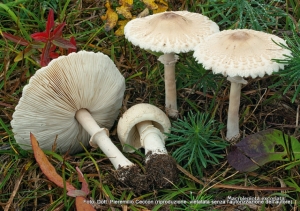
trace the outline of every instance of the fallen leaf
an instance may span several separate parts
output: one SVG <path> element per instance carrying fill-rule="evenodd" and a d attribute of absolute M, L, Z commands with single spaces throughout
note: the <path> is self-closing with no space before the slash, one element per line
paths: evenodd
<path fill-rule="evenodd" d="M 151 10 L 158 9 L 158 5 L 155 3 L 155 0 L 142 0 L 143 3 Z"/>
<path fill-rule="evenodd" d="M 131 11 L 133 3 L 133 0 L 120 0 L 119 3 L 121 6 L 116 8 L 117 13 L 122 15 L 127 19 L 131 19 L 132 17 L 132 15 L 130 11 Z"/>
<path fill-rule="evenodd" d="M 156 1 L 156 3 L 158 7 L 155 9 L 153 9 L 153 12 L 154 14 L 164 12 L 168 9 L 168 3 L 163 0 L 160 0 Z"/>
<path fill-rule="evenodd" d="M 238 143 L 232 147 L 227 157 L 229 164 L 237 170 L 241 172 L 247 172 L 255 170 L 267 163 L 273 161 L 288 161 L 298 159 L 300 159 L 300 145 L 299 141 L 295 138 L 282 133 L 281 131 L 273 129 L 269 129 L 248 136 L 243 139 Z"/>
<path fill-rule="evenodd" d="M 33 53 L 34 53 L 34 49 L 33 49 L 32 45 L 28 45 L 24 50 L 20 51 L 14 59 L 14 62 L 16 62 L 20 61 L 29 56 Z"/>
<path fill-rule="evenodd" d="M 108 31 L 109 31 L 115 27 L 117 23 L 118 19 L 118 14 L 112 9 L 110 4 L 108 0 L 105 5 L 105 6 L 107 9 L 106 13 L 103 17 L 102 15 L 101 18 L 103 21 L 106 20 L 105 26 L 105 30 Z"/>
<path fill-rule="evenodd" d="M 85 179 L 82 173 L 78 167 L 76 167 L 76 172 L 77 170 L 79 182 L 83 183 L 82 184 L 82 186 L 81 190 L 72 190 L 68 191 L 67 195 L 70 196 L 75 197 L 80 196 L 84 196 L 88 195 L 90 191 L 88 187 L 88 184 Z"/>
<path fill-rule="evenodd" d="M 30 137 L 33 150 L 35 158 L 40 167 L 42 171 L 46 176 L 47 178 L 58 186 L 63 188 L 64 186 L 63 182 L 63 178 L 57 173 L 54 167 L 49 161 L 44 153 L 39 146 L 37 141 L 35 137 L 32 133 L 30 133 Z M 95 210 L 91 204 L 87 203 L 87 201 L 85 197 L 89 192 L 88 185 L 84 178 L 82 173 L 78 167 L 76 167 L 77 173 L 78 171 L 79 181 L 82 182 L 82 188 L 81 190 L 77 190 L 73 185 L 66 181 L 66 190 L 68 191 L 68 195 L 76 197 L 76 203 L 75 201 L 77 211 L 95 211 Z"/>
<path fill-rule="evenodd" d="M 121 20 L 117 22 L 119 23 L 118 24 L 119 28 L 115 31 L 115 35 L 117 36 L 121 36 L 124 35 L 124 29 L 125 25 L 130 21 L 128 20 Z"/>
<path fill-rule="evenodd" d="M 35 137 L 31 132 L 30 135 L 31 143 L 35 158 L 40 167 L 40 168 L 47 178 L 58 186 L 62 188 L 64 188 L 64 183 L 63 179 L 56 171 L 54 167 L 49 161 L 44 153 L 39 146 L 37 141 Z M 65 182 L 66 186 L 66 190 L 68 191 L 72 190 L 76 190 L 76 189 L 73 185 L 66 181 Z"/>
<path fill-rule="evenodd" d="M 76 210 L 79 211 L 95 211 L 95 210 L 91 204 L 87 203 L 87 201 L 85 197 L 79 196 L 77 197 L 76 198 Z"/>

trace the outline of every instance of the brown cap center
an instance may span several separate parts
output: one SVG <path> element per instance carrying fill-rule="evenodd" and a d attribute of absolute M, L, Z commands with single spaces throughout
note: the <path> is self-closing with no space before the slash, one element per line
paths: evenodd
<path fill-rule="evenodd" d="M 246 40 L 250 38 L 250 35 L 246 32 L 240 31 L 239 31 L 232 33 L 229 37 L 229 39 L 235 40 L 239 40 L 243 41 L 241 40 Z"/>
<path fill-rule="evenodd" d="M 185 22 L 186 20 L 187 19 L 182 16 L 172 12 L 166 12 L 162 14 L 161 19 L 164 20 L 168 19 L 169 20 L 173 20 L 175 21 L 177 19 L 183 19 Z"/>

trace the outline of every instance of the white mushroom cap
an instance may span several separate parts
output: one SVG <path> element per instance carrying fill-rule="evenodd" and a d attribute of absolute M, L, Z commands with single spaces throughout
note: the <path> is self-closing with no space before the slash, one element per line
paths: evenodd
<path fill-rule="evenodd" d="M 282 48 L 274 43 L 272 40 L 278 43 L 286 44 L 284 40 L 274 35 L 258 31 L 247 29 L 238 29 L 236 30 L 225 30 L 207 37 L 206 41 L 199 44 L 195 49 L 194 56 L 198 62 L 203 64 L 206 69 L 211 69 L 215 74 L 220 73 L 226 76 L 235 77 L 233 76 L 249 77 L 256 78 L 257 76 L 261 77 L 266 74 L 270 74 L 284 68 L 284 65 L 271 60 L 274 59 L 285 59 L 284 55 L 291 55 L 290 51 Z"/>
<path fill-rule="evenodd" d="M 129 145 L 136 149 L 143 147 L 141 144 L 140 135 L 136 126 L 139 123 L 146 121 L 152 121 L 153 126 L 158 129 L 159 129 L 161 133 L 168 133 L 171 127 L 171 124 L 169 119 L 164 112 L 155 106 L 150 104 L 142 103 L 141 104 L 137 104 L 133 106 L 123 114 L 118 123 L 117 130 L 119 139 L 123 146 L 123 150 L 126 152 L 135 152 L 132 148 L 125 145 Z M 166 138 L 164 134 L 163 141 Z"/>
<path fill-rule="evenodd" d="M 15 109 L 11 123 L 16 140 L 23 149 L 31 149 L 29 134 L 32 132 L 36 137 L 41 148 L 50 151 L 56 139 L 57 149 L 61 152 L 65 152 L 70 149 L 70 153 L 75 153 L 83 150 L 80 141 L 85 146 L 89 145 L 89 135 L 78 122 L 75 118 L 75 114 L 79 109 L 84 108 L 88 110 L 100 127 L 110 129 L 118 115 L 125 89 L 125 80 L 111 59 L 107 56 L 99 52 L 97 53 L 82 51 L 76 53 L 72 53 L 67 56 L 62 56 L 50 62 L 49 65 L 38 70 L 31 78 L 28 85 L 24 87 L 22 96 L 18 104 Z"/>
<path fill-rule="evenodd" d="M 186 11 L 172 11 L 170 12 L 166 12 L 154 14 L 146 17 L 133 19 L 127 23 L 124 29 L 124 33 L 126 38 L 135 45 L 148 50 L 156 52 L 171 53 L 176 53 L 192 51 L 196 45 L 203 41 L 204 37 L 220 31 L 218 25 L 207 17 L 200 14 Z"/>

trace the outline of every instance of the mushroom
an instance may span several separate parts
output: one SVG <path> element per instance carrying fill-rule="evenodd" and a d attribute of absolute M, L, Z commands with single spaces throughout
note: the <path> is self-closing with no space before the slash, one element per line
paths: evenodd
<path fill-rule="evenodd" d="M 34 134 L 39 142 L 40 147 L 44 150 L 51 150 L 55 142 L 56 148 L 62 153 L 69 151 L 70 155 L 84 150 L 82 146 L 87 147 L 89 143 L 93 146 L 99 146 L 112 163 L 115 169 L 130 167 L 134 164 L 128 160 L 112 142 L 108 136 L 108 131 L 113 125 L 115 120 L 119 114 L 125 89 L 125 80 L 110 58 L 100 52 L 96 53 L 84 51 L 76 53 L 72 53 L 67 56 L 62 56 L 50 62 L 49 65 L 38 70 L 31 78 L 28 85 L 24 87 L 22 96 L 18 104 L 15 109 L 11 123 L 16 141 L 24 150 L 31 150 L 30 139 L 30 131 Z"/>
<path fill-rule="evenodd" d="M 250 77 L 254 78 L 258 77 L 262 77 L 266 74 L 270 74 L 284 68 L 284 64 L 279 64 L 271 59 L 283 59 L 285 55 L 291 55 L 290 51 L 282 48 L 273 42 L 286 44 L 284 40 L 274 35 L 258 31 L 247 29 L 237 29 L 235 30 L 225 30 L 219 33 L 214 34 L 208 37 L 205 42 L 201 43 L 195 47 L 194 56 L 198 62 L 203 64 L 206 69 L 211 69 L 216 74 L 220 73 L 227 77 L 227 78 L 231 83 L 229 101 L 229 105 L 227 123 L 227 130 L 226 139 L 230 141 L 238 138 L 240 134 L 239 131 L 239 110 L 241 90 L 241 84 L 247 84 L 247 81 L 242 78 L 245 77 Z"/>
<path fill-rule="evenodd" d="M 175 65 L 178 59 L 177 53 L 192 51 L 196 45 L 202 42 L 204 37 L 214 33 L 219 32 L 219 28 L 217 24 L 207 18 L 207 17 L 197 13 L 193 13 L 186 11 L 173 11 L 169 12 L 165 12 L 131 20 L 126 25 L 124 29 L 125 37 L 133 44 L 145 49 L 157 52 L 165 53 L 157 59 L 164 64 L 165 96 L 165 104 L 167 115 L 174 118 L 178 117 L 176 89 L 175 72 Z"/>
<path fill-rule="evenodd" d="M 151 104 L 141 103 L 133 106 L 125 112 L 119 120 L 117 128 L 118 137 L 123 146 L 123 150 L 126 152 L 133 152 L 137 149 L 144 148 L 146 157 L 145 161 L 146 163 L 146 171 L 150 181 L 152 181 L 157 187 L 164 187 L 168 185 L 170 180 L 172 182 L 177 179 L 176 161 L 170 156 L 169 156 L 165 146 L 165 133 L 169 132 L 171 125 L 170 121 L 164 112 Z"/>

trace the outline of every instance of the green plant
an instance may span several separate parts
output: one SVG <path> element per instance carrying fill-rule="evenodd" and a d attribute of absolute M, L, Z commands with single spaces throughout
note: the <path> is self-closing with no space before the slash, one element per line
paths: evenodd
<path fill-rule="evenodd" d="M 271 1 L 267 3 L 263 0 L 250 0 L 252 1 L 244 0 L 226 0 L 228 1 L 220 0 L 216 0 L 214 1 L 208 1 L 204 4 L 198 4 L 203 14 L 209 17 L 213 20 L 217 22 L 223 28 L 248 28 L 261 31 L 278 25 L 278 19 L 286 16 L 285 12 L 280 8 L 275 6 L 275 4 L 281 1 Z"/>
<path fill-rule="evenodd" d="M 167 134 L 168 138 L 167 140 L 172 142 L 167 145 L 170 146 L 176 145 L 177 149 L 173 152 L 172 156 L 178 161 L 176 162 L 182 163 L 184 168 L 191 167 L 193 172 L 199 175 L 202 175 L 203 168 L 206 168 L 208 164 L 217 164 L 219 163 L 218 159 L 223 157 L 221 154 L 228 144 L 226 141 L 217 136 L 217 134 L 225 125 L 218 123 L 213 119 L 211 119 L 209 113 L 200 113 L 194 114 L 190 111 L 187 116 L 182 121 L 180 119 L 173 123 L 170 134 Z"/>
<path fill-rule="evenodd" d="M 52 9 L 50 9 L 47 21 L 46 28 L 45 32 L 40 32 L 34 33 L 29 36 L 36 41 L 29 41 L 21 37 L 10 34 L 11 33 L 2 32 L 2 36 L 7 39 L 11 41 L 27 47 L 20 51 L 14 61 L 16 62 L 21 60 L 25 57 L 30 56 L 37 48 L 40 52 L 41 50 L 40 66 L 47 66 L 50 60 L 58 57 L 64 54 L 63 49 L 67 49 L 67 53 L 76 52 L 76 42 L 74 37 L 70 37 L 70 42 L 62 37 L 62 31 L 66 23 L 63 22 L 55 27 L 54 17 L 54 13 Z"/>
<path fill-rule="evenodd" d="M 182 62 L 178 62 L 178 64 L 176 68 L 178 70 L 177 73 L 177 79 L 176 81 L 178 89 L 183 88 L 191 87 L 195 90 L 199 89 L 206 93 L 209 91 L 213 90 L 217 90 L 221 80 L 225 79 L 224 78 L 221 74 L 213 74 L 211 70 L 207 70 L 192 57 L 192 54 L 189 59 L 189 57 L 178 60 L 180 61 L 184 61 L 184 63 Z"/>
<path fill-rule="evenodd" d="M 286 56 L 286 59 L 280 60 L 275 60 L 276 62 L 281 63 L 287 65 L 284 70 L 279 71 L 280 80 L 276 83 L 275 84 L 270 86 L 270 88 L 276 87 L 282 85 L 286 84 L 288 85 L 284 88 L 283 95 L 285 95 L 290 89 L 294 89 L 294 91 L 293 96 L 291 101 L 294 103 L 300 91 L 300 85 L 299 87 L 300 81 L 300 38 L 297 32 L 293 32 L 293 36 L 291 37 L 285 36 L 285 40 L 287 41 L 287 45 L 279 44 L 277 44 L 283 48 L 290 50 L 292 52 L 292 56 Z"/>

